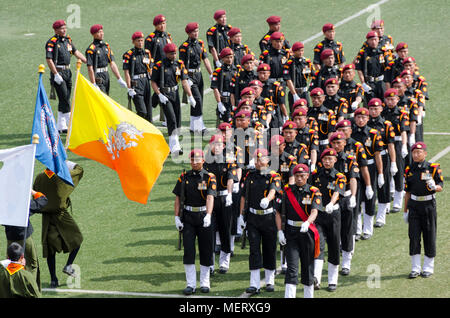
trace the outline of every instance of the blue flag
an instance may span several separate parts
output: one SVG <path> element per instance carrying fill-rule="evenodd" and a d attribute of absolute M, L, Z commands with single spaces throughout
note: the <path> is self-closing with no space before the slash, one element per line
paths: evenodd
<path fill-rule="evenodd" d="M 36 145 L 36 159 L 37 159 L 50 170 L 59 176 L 65 182 L 73 186 L 72 179 L 68 168 L 65 162 L 67 155 L 57 129 L 56 128 L 56 124 L 44 86 L 42 82 L 42 74 L 40 72 L 38 90 L 36 100 L 34 120 L 33 119 L 32 136 L 36 133 L 39 137 L 39 144 Z"/>

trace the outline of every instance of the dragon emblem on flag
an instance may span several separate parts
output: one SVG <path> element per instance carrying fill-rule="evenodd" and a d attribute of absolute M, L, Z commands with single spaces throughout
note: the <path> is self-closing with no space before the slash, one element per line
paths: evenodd
<path fill-rule="evenodd" d="M 111 155 L 113 160 L 120 157 L 120 151 L 133 147 L 137 147 L 138 145 L 139 138 L 143 138 L 143 132 L 139 130 L 134 126 L 126 122 L 122 122 L 117 125 L 116 129 L 109 127 L 108 135 L 107 139 L 108 139 L 107 143 L 102 142 L 104 143 L 107 150 Z"/>
<path fill-rule="evenodd" d="M 56 128 L 56 124 L 53 116 L 47 104 L 43 104 L 41 107 L 40 119 L 41 125 L 42 134 L 44 138 L 44 141 L 54 157 L 58 157 L 58 145 L 60 136 L 59 135 Z"/>

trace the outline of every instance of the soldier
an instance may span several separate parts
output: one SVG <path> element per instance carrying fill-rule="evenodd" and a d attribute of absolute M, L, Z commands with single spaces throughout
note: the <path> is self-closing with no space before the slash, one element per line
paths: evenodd
<path fill-rule="evenodd" d="M 309 117 L 313 117 L 317 121 L 319 130 L 318 132 L 319 142 L 319 155 L 326 148 L 329 143 L 328 137 L 335 130 L 334 126 L 336 125 L 336 117 L 333 111 L 326 108 L 323 104 L 325 97 L 323 90 L 320 88 L 314 88 L 310 94 L 313 107 L 309 108 L 307 115 Z"/>
<path fill-rule="evenodd" d="M 186 25 L 185 31 L 188 35 L 188 39 L 179 47 L 179 54 L 180 60 L 184 62 L 184 66 L 188 73 L 188 78 L 187 82 L 189 83 L 190 89 L 195 100 L 195 105 L 191 105 L 190 112 L 190 131 L 195 133 L 200 132 L 204 133 L 206 130 L 203 120 L 203 88 L 204 84 L 201 69 L 201 62 L 203 61 L 207 71 L 211 75 L 213 73 L 207 54 L 203 41 L 198 38 L 199 32 L 199 25 L 195 21 Z"/>
<path fill-rule="evenodd" d="M 281 180 L 280 175 L 273 171 L 269 171 L 269 163 L 270 159 L 267 150 L 263 148 L 257 148 L 253 154 L 256 170 L 247 173 L 242 183 L 242 193 L 240 207 L 240 214 L 238 223 L 241 228 L 247 228 L 248 236 L 250 247 L 249 261 L 250 277 L 250 287 L 245 290 L 251 295 L 260 293 L 260 269 L 264 268 L 265 274 L 266 292 L 274 292 L 274 282 L 276 266 L 277 230 L 273 205 L 276 194 L 281 190 Z"/>
<path fill-rule="evenodd" d="M 436 255 L 436 242 L 437 216 L 435 194 L 443 191 L 443 180 L 442 171 L 439 164 L 426 161 L 427 151 L 426 143 L 418 142 L 411 147 L 413 163 L 405 169 L 405 189 L 404 220 L 408 223 L 409 247 L 409 255 L 411 256 L 412 268 L 409 278 L 416 278 L 419 274 L 425 278 L 430 277 L 434 272 L 434 259 Z M 421 265 L 421 239 L 422 235 L 425 253 L 423 267 Z"/>
<path fill-rule="evenodd" d="M 392 54 L 393 54 L 394 46 L 393 47 L 394 42 L 392 36 L 384 34 L 384 20 L 374 20 L 371 25 L 371 31 L 376 32 L 379 38 L 379 42 L 378 46 L 383 49 L 383 48 L 390 52 Z M 361 48 L 367 48 L 368 44 L 367 45 L 367 41 L 365 41 L 362 46 Z"/>
<path fill-rule="evenodd" d="M 274 79 L 279 82 L 283 84 L 287 77 L 284 73 L 284 66 L 287 62 L 290 56 L 289 49 L 283 48 L 284 35 L 280 32 L 274 32 L 270 37 L 271 46 L 266 50 L 263 51 L 259 57 L 260 63 L 264 63 L 270 65 L 270 78 Z"/>
<path fill-rule="evenodd" d="M 141 31 L 137 31 L 131 36 L 134 47 L 123 54 L 123 67 L 126 84 L 127 82 L 129 101 L 129 109 L 131 109 L 130 101 L 133 100 L 137 114 L 151 122 L 152 122 L 151 88 L 150 87 L 151 68 L 150 67 L 152 58 L 149 50 L 144 48 L 144 35 Z"/>
<path fill-rule="evenodd" d="M 231 96 L 231 102 L 232 106 L 237 106 L 239 102 L 239 98 L 242 90 L 247 87 L 251 81 L 257 79 L 258 77 L 257 73 L 254 69 L 254 64 L 256 61 L 252 54 L 248 54 L 241 58 L 241 67 L 236 74 L 232 79 L 231 85 L 233 89 Z"/>
<path fill-rule="evenodd" d="M 70 118 L 70 98 L 72 85 L 70 65 L 70 60 L 72 55 L 79 59 L 85 64 L 87 61 L 84 55 L 79 51 L 75 47 L 70 36 L 67 35 L 67 28 L 64 20 L 56 20 L 53 24 L 55 35 L 50 38 L 45 45 L 46 55 L 46 61 L 51 72 L 50 77 L 50 84 L 56 91 L 58 98 L 58 107 L 57 128 L 60 133 L 67 133 L 67 128 Z"/>
<path fill-rule="evenodd" d="M 206 160 L 204 166 L 205 170 L 215 175 L 217 183 L 216 195 L 214 202 L 214 208 L 213 208 L 215 220 L 217 224 L 217 230 L 219 234 L 220 241 L 219 273 L 224 274 L 229 270 L 231 251 L 231 240 L 232 208 L 233 200 L 232 195 L 234 182 L 238 182 L 237 167 L 235 163 L 227 163 L 224 156 L 225 142 L 221 133 L 212 136 L 209 143 L 209 151 L 205 157 Z"/>
<path fill-rule="evenodd" d="M 319 70 L 323 65 L 323 60 L 321 56 L 322 52 L 327 49 L 332 49 L 334 57 L 333 64 L 338 66 L 338 68 L 342 68 L 346 60 L 344 55 L 343 46 L 341 42 L 335 40 L 335 29 L 334 24 L 328 23 L 323 25 L 322 30 L 325 37 L 322 41 L 317 44 L 314 49 L 314 57 L 313 61 L 315 69 Z"/>
<path fill-rule="evenodd" d="M 318 132 L 313 128 L 312 128 L 310 123 L 308 123 L 307 113 L 307 109 L 304 107 L 297 107 L 294 111 L 292 118 L 297 127 L 297 134 L 296 139 L 300 144 L 304 144 L 307 148 L 307 152 L 310 158 L 310 167 L 313 172 L 316 166 L 318 156 L 319 146 L 319 139 Z M 296 102 L 300 104 L 302 101 L 301 99 Z M 304 104 L 306 104 L 306 100 L 304 100 Z"/>
<path fill-rule="evenodd" d="M 379 48 L 379 38 L 377 33 L 371 30 L 366 36 L 368 46 L 366 48 L 362 48 L 358 54 L 355 61 L 355 66 L 361 83 L 366 95 L 366 102 L 375 97 L 382 99 L 384 94 L 385 89 L 384 78 L 390 71 L 394 62 L 391 53 L 385 48 Z"/>
<path fill-rule="evenodd" d="M 325 242 L 328 247 L 328 291 L 333 292 L 336 290 L 338 279 L 338 270 L 340 262 L 340 233 L 341 223 L 340 200 L 345 196 L 346 176 L 342 173 L 338 172 L 334 166 L 337 161 L 337 152 L 332 148 L 327 148 L 322 153 L 320 159 L 322 164 L 311 175 L 312 185 L 318 188 L 322 196 L 322 203 L 325 209 L 318 214 L 316 220 L 316 224 L 320 237 L 320 254 L 315 258 L 314 265 L 314 271 L 315 289 L 320 289 L 321 280 L 324 258 Z"/>
<path fill-rule="evenodd" d="M 232 27 L 228 32 L 227 34 L 229 38 L 229 47 L 233 50 L 234 54 L 234 58 L 233 63 L 236 67 L 240 67 L 243 56 L 250 54 L 254 55 L 250 49 L 247 44 L 242 44 L 242 34 L 240 29 L 236 27 Z"/>
<path fill-rule="evenodd" d="M 103 26 L 99 24 L 95 24 L 90 28 L 90 32 L 93 36 L 93 41 L 86 50 L 86 55 L 89 80 L 104 92 L 109 95 L 110 81 L 108 70 L 108 63 L 111 67 L 111 69 L 121 87 L 127 88 L 126 82 L 122 79 L 115 61 L 114 55 L 108 43 L 103 41 L 104 35 Z"/>
<path fill-rule="evenodd" d="M 361 84 L 354 81 L 355 73 L 355 64 L 348 64 L 343 67 L 342 72 L 342 78 L 340 83 L 339 88 L 338 94 L 347 100 L 349 106 L 348 109 L 348 116 L 352 118 L 354 112 L 362 102 L 364 97 L 364 91 Z"/>
<path fill-rule="evenodd" d="M 269 31 L 263 36 L 259 43 L 260 51 L 262 52 L 269 49 L 272 45 L 270 39 L 271 35 L 275 32 L 281 32 L 281 17 L 277 16 L 271 16 L 266 19 L 266 21 L 269 27 Z M 288 41 L 284 38 L 283 43 L 283 49 L 290 49 L 290 45 Z"/>
<path fill-rule="evenodd" d="M 398 43 L 395 49 L 396 55 L 394 62 L 390 70 L 386 76 L 384 80 L 385 81 L 386 89 L 390 88 L 393 80 L 400 75 L 400 74 L 404 69 L 403 63 L 404 59 L 408 57 L 409 53 L 408 44 L 404 42 L 399 42 L 401 43 Z"/>
<path fill-rule="evenodd" d="M 335 132 L 329 137 L 330 144 L 337 153 L 337 161 L 335 165 L 336 170 L 345 175 L 346 179 L 346 185 L 344 197 L 339 201 L 341 216 L 341 229 L 340 233 L 342 253 L 341 274 L 345 276 L 349 275 L 354 249 L 354 239 L 355 231 L 354 212 L 357 202 L 356 198 L 357 194 L 358 180 L 360 176 L 358 164 L 355 156 L 345 153 L 346 138 L 343 132 Z"/>
<path fill-rule="evenodd" d="M 153 64 L 158 61 L 162 60 L 165 55 L 163 50 L 164 46 L 168 43 L 172 43 L 173 41 L 170 33 L 166 32 L 167 24 L 165 15 L 159 14 L 153 18 L 153 24 L 156 29 L 145 38 L 145 49 L 149 50 L 151 55 L 152 59 L 150 67 L 153 68 Z M 163 122 L 163 126 L 167 126 L 162 107 L 160 109 L 160 121 Z M 152 95 L 152 106 L 156 107 L 158 103 L 157 95 Z"/>
<path fill-rule="evenodd" d="M 207 42 L 209 50 L 213 58 L 214 64 L 216 68 L 221 67 L 221 63 L 219 59 L 219 55 L 222 49 L 229 46 L 229 38 L 227 34 L 232 27 L 227 24 L 227 18 L 225 10 L 217 10 L 214 14 L 214 19 L 216 22 L 216 24 L 207 30 Z"/>
<path fill-rule="evenodd" d="M 335 58 L 334 53 L 333 55 L 333 50 L 329 49 L 324 49 L 320 55 L 320 58 L 323 64 L 319 70 L 315 71 L 312 76 L 311 81 L 309 87 L 309 91 L 311 91 L 315 88 L 319 87 L 325 90 L 325 82 L 330 78 L 341 78 L 341 73 L 338 65 L 334 64 Z"/>
<path fill-rule="evenodd" d="M 368 107 L 370 118 L 368 123 L 368 127 L 378 130 L 382 138 L 380 139 L 383 143 L 383 148 L 380 152 L 383 164 L 384 179 L 382 183 L 379 175 L 377 193 L 378 203 L 378 207 L 375 224 L 375 227 L 383 227 L 386 222 L 386 214 L 389 210 L 390 200 L 390 184 L 391 176 L 393 176 L 399 171 L 396 162 L 395 139 L 395 133 L 394 128 L 391 122 L 385 119 L 380 115 L 383 109 L 382 100 L 375 98 L 369 101 Z"/>
<path fill-rule="evenodd" d="M 287 264 L 287 272 L 285 278 L 285 298 L 296 298 L 296 286 L 298 283 L 298 263 L 300 258 L 301 268 L 301 280 L 304 290 L 304 298 L 314 298 L 314 258 L 320 251 L 319 242 L 319 233 L 314 223 L 317 217 L 319 211 L 323 211 L 322 200 L 322 196 L 318 188 L 312 186 L 307 183 L 309 176 L 309 169 L 307 165 L 301 164 L 297 164 L 293 170 L 295 180 L 295 184 L 289 185 L 285 185 L 281 198 L 277 198 L 276 210 L 277 227 L 279 234 L 282 228 L 281 220 L 285 219 L 284 230 L 285 235 L 279 235 L 279 239 L 280 243 L 285 243 L 285 247 Z M 285 236 L 285 240 L 283 242 L 283 236 Z"/>
<path fill-rule="evenodd" d="M 327 108 L 333 110 L 336 116 L 338 122 L 342 120 L 347 117 L 349 105 L 348 106 L 348 101 L 344 98 L 338 95 L 339 85 L 339 80 L 336 78 L 329 78 L 325 83 L 325 88 L 326 96 L 323 105 Z"/>
<path fill-rule="evenodd" d="M 288 98 L 290 109 L 291 115 L 293 111 L 293 106 L 294 102 L 301 98 L 308 100 L 308 105 L 310 104 L 308 92 L 308 81 L 311 77 L 313 68 L 312 63 L 310 59 L 304 57 L 304 44 L 301 42 L 295 42 L 292 47 L 293 54 L 284 66 L 284 74 L 288 76 L 286 82 L 286 84 L 289 89 Z"/>
<path fill-rule="evenodd" d="M 162 106 L 167 120 L 167 125 L 169 137 L 169 145 L 172 155 L 182 154 L 182 150 L 178 138 L 178 130 L 181 126 L 181 110 L 180 99 L 178 89 L 178 82 L 181 80 L 183 88 L 188 96 L 189 103 L 193 108 L 197 104 L 193 96 L 188 81 L 188 72 L 182 60 L 176 60 L 176 45 L 172 43 L 168 43 L 164 48 L 165 56 L 161 61 L 156 62 L 153 71 L 151 83 L 153 90 L 157 95 Z"/>
<path fill-rule="evenodd" d="M 183 262 L 185 270 L 187 286 L 182 292 L 186 295 L 190 295 L 196 292 L 195 244 L 197 237 L 200 262 L 200 285 L 202 293 L 209 293 L 210 289 L 210 266 L 213 265 L 213 228 L 211 225 L 211 216 L 213 211 L 214 201 L 217 191 L 217 184 L 215 175 L 206 171 L 203 167 L 205 161 L 203 151 L 198 149 L 193 149 L 189 155 L 192 170 L 182 174 L 178 180 L 172 192 L 176 195 L 174 207 L 176 228 L 180 231 L 182 230 L 184 251 Z"/>
<path fill-rule="evenodd" d="M 297 163 L 304 163 L 309 165 L 310 159 L 309 160 L 308 147 L 304 144 L 300 143 L 296 138 L 298 134 L 298 127 L 293 121 L 287 120 L 284 124 L 282 128 L 282 133 L 286 144 L 284 150 L 287 154 L 295 156 Z"/>
<path fill-rule="evenodd" d="M 403 199 L 404 192 L 403 191 L 405 162 L 408 152 L 407 141 L 408 143 L 407 135 L 410 125 L 408 111 L 399 108 L 397 104 L 399 100 L 398 91 L 394 88 L 392 88 L 385 91 L 384 100 L 385 106 L 381 115 L 387 120 L 391 122 L 394 129 L 395 135 L 394 139 L 395 141 L 395 145 L 396 161 L 398 172 L 393 175 L 394 187 L 394 192 L 392 208 L 390 212 L 393 213 L 400 212 L 400 210 Z"/>
<path fill-rule="evenodd" d="M 68 185 L 53 172 L 48 169 L 36 176 L 34 183 L 33 189 L 44 194 L 48 200 L 47 205 L 41 209 L 42 217 L 42 236 L 43 257 L 47 259 L 47 263 L 49 270 L 51 279 L 50 288 L 55 288 L 59 286 L 58 280 L 56 274 L 56 253 L 64 252 L 69 254 L 66 264 L 63 269 L 63 273 L 76 278 L 76 272 L 72 265 L 78 253 L 83 240 L 82 234 L 77 224 L 69 212 L 72 208 L 72 203 L 69 197 L 78 185 L 84 173 L 83 168 L 77 164 L 69 161 L 66 161 L 74 186 Z"/>
<path fill-rule="evenodd" d="M 356 110 L 354 114 L 355 127 L 352 132 L 352 138 L 364 145 L 367 161 L 368 170 L 370 178 L 365 178 L 366 183 L 363 186 L 361 190 L 361 209 L 360 213 L 357 217 L 357 223 L 356 240 L 362 239 L 367 240 L 371 238 L 373 233 L 373 220 L 375 212 L 375 201 L 373 189 L 376 189 L 376 187 L 384 184 L 383 163 L 381 152 L 383 149 L 383 144 L 382 137 L 378 130 L 372 129 L 368 126 L 369 116 L 369 109 L 362 107 Z M 361 215 L 363 215 L 363 225 L 361 222 Z M 370 185 L 367 183 L 370 179 Z"/>
<path fill-rule="evenodd" d="M 406 70 L 407 70 L 411 72 L 413 76 L 413 82 L 412 87 L 413 85 L 414 89 L 419 89 L 422 93 L 425 98 L 425 100 L 429 100 L 428 89 L 428 84 L 424 76 L 420 75 L 415 59 L 412 57 L 405 57 L 402 61 L 403 66 L 405 71 Z"/>
<path fill-rule="evenodd" d="M 233 64 L 234 56 L 232 49 L 227 47 L 221 51 L 219 56 L 221 60 L 222 66 L 218 68 L 212 73 L 211 84 L 211 88 L 213 91 L 217 104 L 217 122 L 221 121 L 224 122 L 230 122 L 231 120 L 232 103 L 231 102 L 231 95 L 233 91 L 233 87 L 231 86 L 232 78 L 237 74 L 237 67 Z"/>

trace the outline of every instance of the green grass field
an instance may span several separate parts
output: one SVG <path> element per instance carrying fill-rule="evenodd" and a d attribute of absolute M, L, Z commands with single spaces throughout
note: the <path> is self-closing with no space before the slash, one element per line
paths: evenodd
<path fill-rule="evenodd" d="M 321 31 L 322 25 L 327 22 L 336 23 L 367 7 L 376 1 L 326 1 L 316 2 L 301 0 L 264 2 L 252 0 L 246 1 L 201 1 L 187 3 L 173 0 L 135 1 L 27 1 L 19 0 L 3 4 L 0 14 L 0 53 L 3 75 L 0 84 L 0 148 L 9 148 L 29 143 L 38 81 L 38 64 L 45 64 L 44 44 L 53 35 L 51 25 L 56 18 L 69 20 L 71 13 L 66 10 L 71 3 L 80 7 L 80 28 L 67 29 L 76 47 L 83 52 L 92 40 L 89 29 L 92 24 L 101 23 L 104 27 L 106 41 L 110 43 L 120 70 L 122 66 L 121 54 L 131 47 L 131 34 L 138 29 L 147 34 L 153 31 L 152 19 L 159 12 L 166 16 L 169 31 L 178 46 L 187 37 L 183 29 L 188 22 L 197 21 L 200 25 L 200 37 L 206 41 L 206 29 L 214 24 L 212 16 L 215 10 L 222 8 L 227 9 L 228 23 L 242 29 L 244 42 L 255 52 L 259 53 L 258 42 L 267 30 L 266 17 L 276 14 L 282 17 L 282 30 L 291 43 L 304 40 Z M 172 189 L 179 174 L 187 164 L 177 164 L 168 159 L 146 206 L 126 200 L 116 173 L 103 165 L 68 152 L 69 158 L 85 168 L 84 178 L 72 196 L 74 216 L 84 234 L 84 241 L 75 263 L 81 267 L 80 289 L 88 290 L 173 294 L 180 295 L 185 286 L 185 278 L 181 252 L 176 249 L 178 234 L 174 226 Z M 437 195 L 438 213 L 437 255 L 435 263 L 435 274 L 429 279 L 407 280 L 410 269 L 407 227 L 400 213 L 387 216 L 387 226 L 376 230 L 372 240 L 357 243 L 350 276 L 339 278 L 338 292 L 316 291 L 315 297 L 372 298 L 450 297 L 450 218 L 446 209 L 450 203 L 450 196 L 445 191 Z M 405 40 L 409 45 L 410 55 L 415 58 L 429 83 L 430 99 L 427 103 L 426 132 L 450 132 L 447 102 L 450 98 L 448 87 L 450 73 L 446 57 L 450 45 L 443 32 L 450 28 L 447 1 L 391 0 L 378 7 L 381 17 L 385 22 L 386 33 L 393 36 L 395 43 Z M 225 275 L 216 274 L 211 280 L 211 296 L 236 297 L 241 295 L 249 285 L 248 249 L 241 250 L 239 244 L 231 261 L 230 271 Z M 362 15 L 336 28 L 336 38 L 343 43 L 347 61 L 353 60 L 368 30 L 366 21 L 373 12 Z M 450 145 L 450 135 L 426 135 L 425 140 L 429 147 L 429 159 Z M 215 125 L 215 103 L 212 94 L 206 94 L 204 104 L 204 117 L 207 127 Z M 112 79 L 110 96 L 123 105 L 127 104 L 126 92 Z M 57 270 L 61 288 L 67 288 L 66 277 L 61 271 L 68 256 L 59 254 L 57 258 Z M 96 294 L 43 292 L 43 297 L 104 297 Z M 259 297 L 284 297 L 284 276 L 276 276 L 276 292 L 269 295 L 263 292 Z M 35 229 L 33 237 L 41 257 L 40 229 L 41 220 L 38 214 L 31 219 Z M 42 287 L 48 288 L 50 280 L 45 259 L 40 257 Z M 450 154 L 440 159 L 446 182 L 449 182 Z M 380 285 L 373 288 L 371 279 L 373 264 L 381 271 Z M 305 44 L 305 56 L 312 57 L 313 48 L 322 36 Z M 183 107 L 183 126 L 189 126 L 189 109 Z M 47 93 L 50 92 L 48 67 L 44 77 Z M 6 249 L 6 238 L 0 239 L 0 249 Z M 35 173 L 42 171 L 44 167 L 37 161 Z M 321 285 L 326 287 L 327 275 L 325 270 Z M 204 70 L 205 87 L 209 87 L 209 80 Z M 55 115 L 57 108 L 56 102 L 50 101 Z M 298 298 L 303 296 L 301 285 L 298 286 Z M 86 66 L 82 66 L 82 73 L 87 76 Z M 75 59 L 71 68 L 75 72 Z M 152 115 L 160 113 L 157 108 Z M 166 136 L 167 130 L 161 127 Z"/>

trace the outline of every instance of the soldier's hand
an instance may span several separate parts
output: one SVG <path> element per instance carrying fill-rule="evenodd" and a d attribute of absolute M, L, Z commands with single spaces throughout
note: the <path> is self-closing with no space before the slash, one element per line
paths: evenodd
<path fill-rule="evenodd" d="M 161 104 L 166 104 L 168 102 L 168 98 L 164 95 L 161 93 L 159 93 L 158 95 L 159 101 L 160 99 Z"/>
<path fill-rule="evenodd" d="M 366 186 L 365 195 L 366 193 L 366 198 L 369 200 L 371 200 L 374 194 L 372 187 L 369 185 L 370 186 Z"/>
<path fill-rule="evenodd" d="M 333 212 L 334 208 L 333 204 L 331 202 L 327 204 L 325 208 L 325 212 L 329 214 L 331 214 Z"/>
<path fill-rule="evenodd" d="M 411 134 L 409 137 L 409 140 L 408 141 L 411 148 L 416 142 L 415 139 L 415 134 Z"/>
<path fill-rule="evenodd" d="M 188 100 L 190 105 L 195 108 L 196 104 L 196 102 L 193 96 L 191 95 L 192 96 L 188 96 Z"/>
<path fill-rule="evenodd" d="M 242 230 L 244 230 L 246 226 L 244 219 L 242 214 L 240 214 L 238 220 L 238 227 Z"/>
<path fill-rule="evenodd" d="M 239 193 L 240 188 L 238 187 L 240 186 L 239 183 L 234 183 L 233 186 L 233 193 Z"/>
<path fill-rule="evenodd" d="M 408 223 L 409 211 L 408 209 L 405 213 L 404 211 L 403 218 L 404 222 L 405 220 L 405 223 Z"/>
<path fill-rule="evenodd" d="M 356 197 L 352 195 L 350 198 L 349 203 L 349 207 L 351 208 L 355 208 L 356 206 Z"/>
<path fill-rule="evenodd" d="M 232 197 L 232 193 L 228 193 L 226 197 L 226 202 L 225 206 L 227 207 L 232 205 L 233 203 Z"/>
<path fill-rule="evenodd" d="M 175 216 L 175 224 L 178 231 L 180 231 L 184 228 L 184 224 L 182 223 L 180 218 L 179 216 Z"/>
<path fill-rule="evenodd" d="M 398 170 L 396 162 L 392 162 L 390 167 L 390 171 L 393 177 L 398 171 Z"/>
<path fill-rule="evenodd" d="M 56 73 L 54 76 L 54 82 L 59 85 L 61 85 L 63 82 L 64 81 L 62 77 L 59 73 Z"/>
<path fill-rule="evenodd" d="M 356 101 L 354 101 L 351 105 L 351 107 L 353 111 L 357 109 L 359 105 L 360 104 Z"/>
<path fill-rule="evenodd" d="M 378 180 L 377 178 L 378 183 L 378 187 L 381 188 L 383 187 L 385 182 L 384 179 L 384 175 L 382 174 L 378 174 Z"/>
<path fill-rule="evenodd" d="M 125 81 L 121 78 L 120 78 L 117 80 L 119 85 L 123 88 L 127 88 L 127 85 Z"/>
<path fill-rule="evenodd" d="M 308 221 L 306 221 L 301 225 L 300 232 L 302 233 L 306 233 L 308 231 L 310 224 Z"/>
<path fill-rule="evenodd" d="M 73 170 L 76 165 L 77 164 L 71 161 L 67 160 L 66 159 L 66 164 L 69 170 Z"/>
<path fill-rule="evenodd" d="M 222 115 L 226 112 L 226 109 L 223 103 L 222 102 L 218 102 L 218 105 L 217 103 L 219 113 Z"/>
<path fill-rule="evenodd" d="M 203 219 L 203 227 L 209 227 L 211 224 L 211 214 L 209 214 L 207 213 L 205 217 Z"/>
<path fill-rule="evenodd" d="M 369 92 L 373 89 L 366 83 L 365 83 L 363 84 L 362 85 L 362 86 L 365 92 Z"/>
<path fill-rule="evenodd" d="M 436 184 L 434 180 L 435 179 L 431 179 L 426 182 L 426 183 L 429 189 L 429 190 L 433 191 L 436 190 Z"/>
<path fill-rule="evenodd" d="M 283 246 L 286 245 L 286 239 L 284 234 L 282 230 L 279 230 L 278 232 L 278 236 L 279 244 Z"/>
<path fill-rule="evenodd" d="M 136 94 L 135 90 L 133 88 L 129 88 L 128 90 L 128 94 L 130 97 L 134 97 Z"/>
<path fill-rule="evenodd" d="M 301 98 L 297 95 L 299 94 L 294 94 L 293 97 L 294 102 L 298 100 L 299 99 Z"/>
<path fill-rule="evenodd" d="M 260 202 L 260 205 L 262 209 L 267 209 L 268 206 L 270 202 L 267 198 L 263 198 Z"/>
<path fill-rule="evenodd" d="M 404 158 L 408 155 L 408 151 L 407 146 L 405 143 L 404 145 L 402 145 L 401 153 L 403 158 Z"/>
<path fill-rule="evenodd" d="M 222 65 L 222 63 L 218 60 L 216 61 L 215 62 L 216 68 L 220 68 Z"/>

